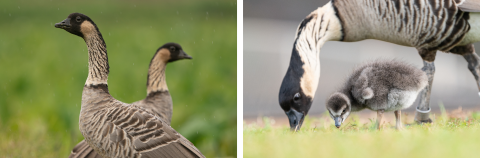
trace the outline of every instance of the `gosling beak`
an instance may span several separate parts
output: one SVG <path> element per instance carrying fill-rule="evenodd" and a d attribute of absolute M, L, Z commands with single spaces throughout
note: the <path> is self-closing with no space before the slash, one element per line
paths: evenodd
<path fill-rule="evenodd" d="M 335 122 L 335 126 L 338 128 L 340 128 L 342 122 L 342 118 L 340 117 L 334 117 Z"/>
<path fill-rule="evenodd" d="M 187 54 L 182 50 L 180 56 L 180 58 L 185 59 L 194 59 L 192 57 Z"/>
<path fill-rule="evenodd" d="M 303 123 L 304 118 L 304 114 L 297 111 L 293 109 L 290 109 L 290 110 L 286 112 L 286 116 L 287 115 L 289 120 L 290 126 L 291 131 L 295 131 L 300 130 L 301 127 Z"/>
<path fill-rule="evenodd" d="M 69 28 L 71 27 L 70 20 L 70 18 L 68 18 L 66 19 L 61 22 L 55 24 L 56 29 L 57 28 L 61 28 L 64 29 Z"/>

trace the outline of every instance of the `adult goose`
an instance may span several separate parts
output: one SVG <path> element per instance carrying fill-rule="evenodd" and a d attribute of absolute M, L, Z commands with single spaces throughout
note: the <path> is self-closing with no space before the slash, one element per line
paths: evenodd
<path fill-rule="evenodd" d="M 79 126 L 81 133 L 85 138 L 85 142 L 103 157 L 204 157 L 201 153 L 194 145 L 168 125 L 163 119 L 157 116 L 152 112 L 137 105 L 123 103 L 113 98 L 108 91 L 107 80 L 109 71 L 108 58 L 106 49 L 106 45 L 98 28 L 95 24 L 88 16 L 78 13 L 72 13 L 62 22 L 55 24 L 55 27 L 63 29 L 84 39 L 88 47 L 89 59 L 89 73 L 83 90 Z"/>
<path fill-rule="evenodd" d="M 394 111 L 396 119 L 396 129 L 402 129 L 401 118 L 401 110 L 407 108 L 412 105 L 420 91 L 427 85 L 428 81 L 426 74 L 419 69 L 407 63 L 395 60 L 376 60 L 358 66 L 347 78 L 339 90 L 331 95 L 327 100 L 326 105 L 327 110 L 334 121 L 337 128 L 345 121 L 351 112 L 359 111 L 366 108 L 377 112 L 377 126 L 380 130 L 384 112 Z"/>
<path fill-rule="evenodd" d="M 428 76 L 428 84 L 422 92 L 415 119 L 418 123 L 431 122 L 428 114 L 430 110 L 429 101 L 435 68 L 434 63 L 436 52 L 441 51 L 462 55 L 468 63 L 468 67 L 475 79 L 480 90 L 480 73 L 479 58 L 476 54 L 472 43 L 480 41 L 480 13 L 474 13 L 480 11 L 480 0 L 333 0 L 314 11 L 303 20 L 298 26 L 289 66 L 280 88 L 279 95 L 279 104 L 288 116 L 291 129 L 301 126 L 304 118 L 308 113 L 315 95 L 320 75 L 320 50 L 326 41 L 339 41 L 352 42 L 367 39 L 375 39 L 417 48 L 419 54 L 423 60 L 424 65 L 422 69 Z"/>
<path fill-rule="evenodd" d="M 167 43 L 159 48 L 156 52 L 150 63 L 147 80 L 147 96 L 145 99 L 132 103 L 149 111 L 153 114 L 160 118 L 170 125 L 173 110 L 173 106 L 172 99 L 167 86 L 166 81 L 165 72 L 167 64 L 174 61 L 184 59 L 192 59 L 192 57 L 185 53 L 180 45 L 176 43 Z M 74 147 L 69 157 L 70 158 L 102 158 L 83 140 Z"/>

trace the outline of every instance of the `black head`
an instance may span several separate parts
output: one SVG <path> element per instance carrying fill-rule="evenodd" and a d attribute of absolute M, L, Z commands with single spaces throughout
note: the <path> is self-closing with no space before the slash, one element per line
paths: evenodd
<path fill-rule="evenodd" d="M 295 130 L 299 130 L 301 127 L 303 123 L 305 116 L 307 115 L 312 103 L 313 99 L 312 97 L 305 95 L 301 89 L 295 85 L 291 85 L 285 86 L 287 84 L 291 84 L 291 82 L 285 82 L 285 78 L 282 84 L 279 95 L 279 103 L 282 109 L 283 109 L 289 120 L 290 127 L 292 131 Z M 288 89 L 287 87 L 291 87 L 293 89 Z"/>
<path fill-rule="evenodd" d="M 83 38 L 88 34 L 91 33 L 95 33 L 100 34 L 100 32 L 98 28 L 94 22 L 87 16 L 83 14 L 79 13 L 72 13 L 64 20 L 56 24 L 55 25 L 56 28 L 60 28 L 65 30 L 75 35 L 79 36 Z"/>
<path fill-rule="evenodd" d="M 167 43 L 157 49 L 157 54 L 160 54 L 166 57 L 161 57 L 167 59 L 167 62 L 171 62 L 183 59 L 192 59 L 192 57 L 185 53 L 180 45 L 176 43 Z"/>
<path fill-rule="evenodd" d="M 308 78 L 306 74 L 306 70 L 302 67 L 304 64 L 299 58 L 301 57 L 294 51 L 291 58 L 290 65 L 284 78 L 282 84 L 280 88 L 279 97 L 279 103 L 281 107 L 285 112 L 289 120 L 291 130 L 299 130 L 303 123 L 305 116 L 307 115 L 313 101 L 314 95 L 314 91 L 312 95 L 312 89 L 316 89 L 316 84 L 311 84 L 307 83 Z"/>
<path fill-rule="evenodd" d="M 351 106 L 349 97 L 342 93 L 337 92 L 333 94 L 327 99 L 326 106 L 328 112 L 329 110 L 329 113 L 332 119 L 334 119 L 336 128 L 339 128 L 349 115 L 351 111 Z"/>

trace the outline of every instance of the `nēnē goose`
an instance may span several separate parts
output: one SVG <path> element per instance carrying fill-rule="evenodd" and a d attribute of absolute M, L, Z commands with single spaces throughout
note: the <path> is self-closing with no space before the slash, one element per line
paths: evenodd
<path fill-rule="evenodd" d="M 172 116 L 173 110 L 173 104 L 172 99 L 167 86 L 165 72 L 167 63 L 172 62 L 183 59 L 192 59 L 192 57 L 185 53 L 180 45 L 176 43 L 167 43 L 158 49 L 155 54 L 150 63 L 147 80 L 147 96 L 145 99 L 132 103 L 146 109 L 151 111 L 156 114 L 166 122 L 170 124 Z"/>
<path fill-rule="evenodd" d="M 108 58 L 106 49 L 106 45 L 98 28 L 92 20 L 85 15 L 78 13 L 72 13 L 62 22 L 55 24 L 55 27 L 63 29 L 84 39 L 88 47 L 89 59 L 89 71 L 82 95 L 82 100 L 79 124 L 80 131 L 85 138 L 85 142 L 103 157 L 204 157 L 198 149 L 189 141 L 177 132 L 164 120 L 148 110 L 136 105 L 123 103 L 113 98 L 108 91 L 107 80 L 109 71 Z"/>
<path fill-rule="evenodd" d="M 476 79 L 477 85 L 480 91 L 480 58 L 475 54 L 473 43 L 480 40 L 480 13 L 473 13 L 480 11 L 480 0 L 357 0 L 333 0 L 314 11 L 301 22 L 297 29 L 296 35 L 289 66 L 280 88 L 279 95 L 279 104 L 289 118 L 291 129 L 300 127 L 311 106 L 317 87 L 320 74 L 320 50 L 326 41 L 339 41 L 352 42 L 367 39 L 375 39 L 417 48 L 419 54 L 424 62 L 423 71 L 427 74 L 429 84 L 421 93 L 420 103 L 417 108 L 415 119 L 418 123 L 431 122 L 428 114 L 430 110 L 429 101 L 435 68 L 434 64 L 435 56 L 437 51 L 449 52 L 463 56 L 468 63 L 468 68 Z"/>
<path fill-rule="evenodd" d="M 368 62 L 357 67 L 347 79 L 340 89 L 329 97 L 326 102 L 326 107 L 330 115 L 335 122 L 335 126 L 339 128 L 341 124 L 349 116 L 350 112 L 360 111 L 365 108 L 376 111 L 378 115 L 377 120 L 377 126 L 379 129 L 384 112 L 394 111 L 396 118 L 396 129 L 402 129 L 401 118 L 401 109 L 405 109 L 412 105 L 420 91 L 427 86 L 428 82 L 427 75 L 419 69 L 406 63 L 394 60 L 377 60 L 372 62 Z"/>
<path fill-rule="evenodd" d="M 149 111 L 166 122 L 167 124 L 171 125 L 171 119 L 173 110 L 173 106 L 172 99 L 167 86 L 166 82 L 165 73 L 166 65 L 170 62 L 182 59 L 192 59 L 192 57 L 185 53 L 180 45 L 175 43 L 167 43 L 159 48 L 156 52 L 150 63 L 147 80 L 147 96 L 145 99 L 132 103 Z M 96 158 L 102 158 L 83 140 L 74 147 L 69 157 L 70 158 L 90 158 L 88 157 Z"/>

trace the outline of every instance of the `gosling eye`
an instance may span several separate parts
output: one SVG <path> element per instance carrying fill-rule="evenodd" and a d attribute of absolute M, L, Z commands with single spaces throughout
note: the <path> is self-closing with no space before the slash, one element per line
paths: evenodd
<path fill-rule="evenodd" d="M 300 98 L 301 97 L 299 93 L 296 93 L 294 96 L 293 100 L 296 101 L 298 101 Z"/>
<path fill-rule="evenodd" d="M 346 111 L 346 109 L 343 109 L 342 113 L 345 113 Z"/>
<path fill-rule="evenodd" d="M 77 22 L 80 22 L 81 21 L 81 17 L 79 16 L 77 16 L 76 19 Z"/>

